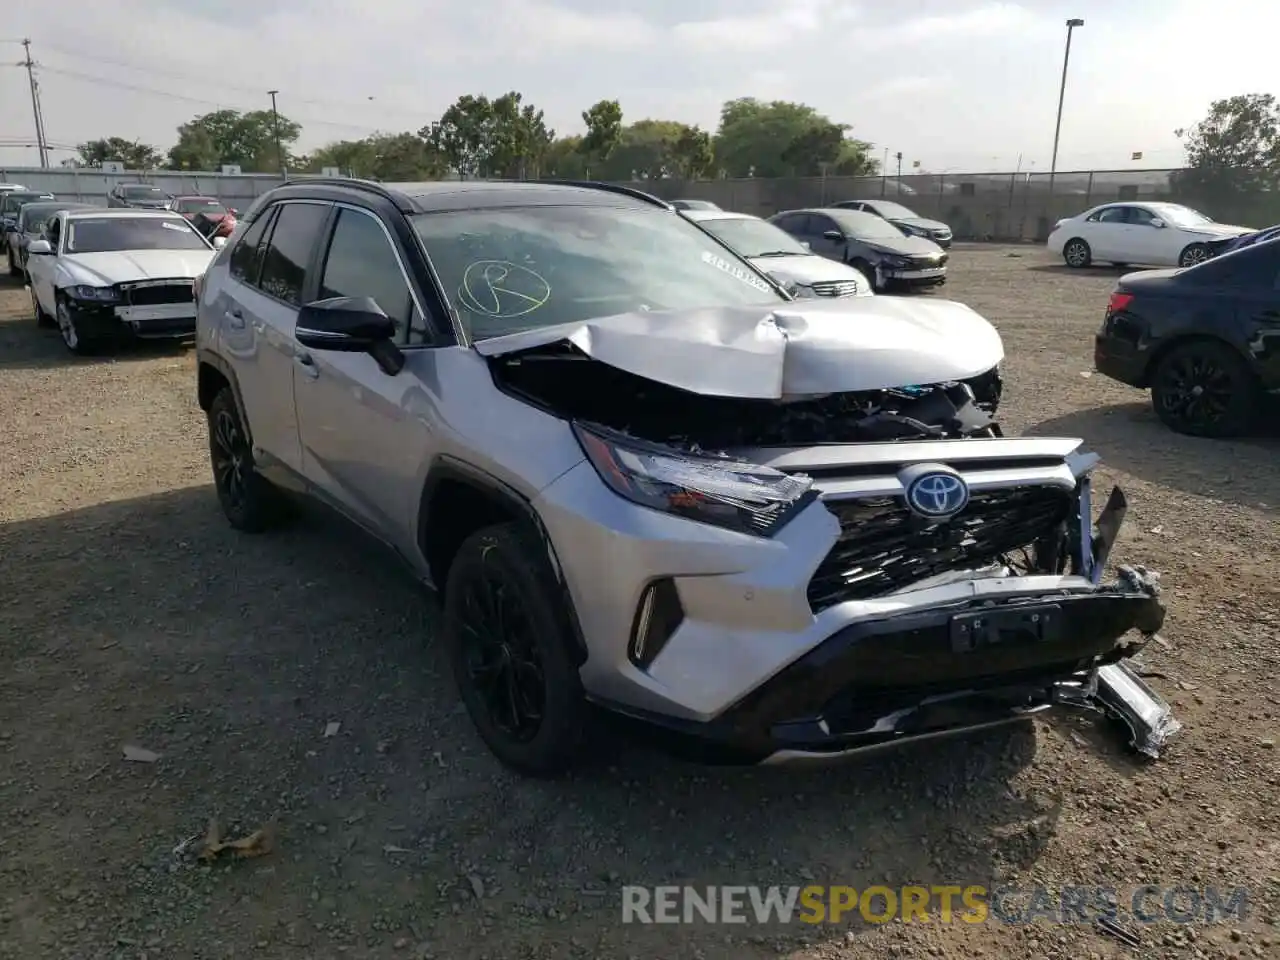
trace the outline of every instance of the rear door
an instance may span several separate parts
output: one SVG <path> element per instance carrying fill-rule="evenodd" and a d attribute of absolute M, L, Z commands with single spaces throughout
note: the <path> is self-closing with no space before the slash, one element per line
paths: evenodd
<path fill-rule="evenodd" d="M 303 473 L 295 403 L 293 374 L 295 358 L 301 349 L 293 335 L 297 311 L 303 300 L 304 287 L 331 204 L 324 202 L 290 200 L 275 205 L 254 223 L 237 244 L 228 262 L 229 280 L 212 309 L 222 309 L 221 325 L 226 349 L 234 362 L 257 457 L 274 462 L 297 474 Z"/>
<path fill-rule="evenodd" d="M 387 375 L 368 353 L 311 350 L 294 365 L 295 387 L 305 476 L 328 500 L 406 555 L 412 556 L 418 546 L 413 542 L 420 492 L 419 466 L 435 441 L 430 420 L 421 415 L 421 368 L 434 362 L 434 351 L 406 350 L 406 367 L 396 376 Z M 339 203 L 318 266 L 319 282 L 314 292 L 316 299 L 370 296 L 397 325 L 396 341 L 403 349 L 425 345 L 427 338 L 423 315 L 405 268 L 405 255 L 387 225 L 372 211 Z"/>

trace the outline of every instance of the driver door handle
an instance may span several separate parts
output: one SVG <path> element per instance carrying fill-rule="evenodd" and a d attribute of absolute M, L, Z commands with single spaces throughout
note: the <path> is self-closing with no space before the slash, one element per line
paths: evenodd
<path fill-rule="evenodd" d="M 316 379 L 319 375 L 319 369 L 317 368 L 311 355 L 304 351 L 297 351 L 294 356 L 294 362 L 301 372 L 310 379 Z"/>

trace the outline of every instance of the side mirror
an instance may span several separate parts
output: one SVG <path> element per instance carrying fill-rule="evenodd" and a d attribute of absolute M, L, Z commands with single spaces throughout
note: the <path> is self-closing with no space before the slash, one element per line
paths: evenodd
<path fill-rule="evenodd" d="M 299 311 L 295 326 L 295 337 L 300 344 L 319 350 L 370 354 L 388 376 L 397 374 L 404 366 L 404 355 L 394 343 L 396 324 L 382 310 L 372 297 L 337 297 L 304 304 Z"/>
<path fill-rule="evenodd" d="M 1158 229 L 1160 228 L 1164 228 L 1166 225 L 1164 221 L 1158 218 L 1153 218 L 1150 222 L 1150 226 Z"/>
<path fill-rule="evenodd" d="M 33 256 L 50 255 L 54 252 L 52 246 L 48 240 L 44 239 L 36 239 L 31 241 L 27 248 L 28 255 Z"/>
<path fill-rule="evenodd" d="M 841 242 L 845 240 L 844 235 L 838 230 L 828 230 L 823 233 L 823 238 L 834 242 Z"/>
<path fill-rule="evenodd" d="M 215 236 L 211 242 L 213 247 L 217 250 L 221 250 L 226 245 L 227 239 L 222 236 Z"/>

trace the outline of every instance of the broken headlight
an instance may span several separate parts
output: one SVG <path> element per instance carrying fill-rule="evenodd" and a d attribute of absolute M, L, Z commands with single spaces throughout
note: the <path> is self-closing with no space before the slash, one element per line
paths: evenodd
<path fill-rule="evenodd" d="M 619 495 L 645 507 L 745 533 L 769 537 L 795 513 L 817 496 L 809 476 L 785 474 L 771 468 L 735 460 L 680 452 L 600 427 L 574 423 L 574 430 L 587 456 L 603 481 Z"/>

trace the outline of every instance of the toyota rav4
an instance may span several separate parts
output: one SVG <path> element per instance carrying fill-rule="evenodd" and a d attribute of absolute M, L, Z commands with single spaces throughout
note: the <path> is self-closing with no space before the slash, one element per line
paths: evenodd
<path fill-rule="evenodd" d="M 1003 346 L 991 324 L 961 303 L 888 297 L 794 300 L 768 277 L 655 197 L 601 184 L 466 182 L 389 185 L 325 179 L 287 183 L 256 200 L 198 285 L 198 397 L 207 417 L 215 491 L 232 526 L 258 532 L 282 517 L 287 493 L 313 494 L 385 542 L 443 596 L 442 639 L 462 700 L 481 737 L 502 762 L 541 775 L 571 766 L 604 709 L 742 763 L 836 757 L 872 745 L 1006 721 L 1050 706 L 1141 646 L 1163 620 L 1158 592 L 1146 578 L 1100 579 L 1124 502 L 1117 492 L 1094 530 L 1089 476 L 1096 459 L 1076 439 L 1004 438 L 992 418 Z"/>

